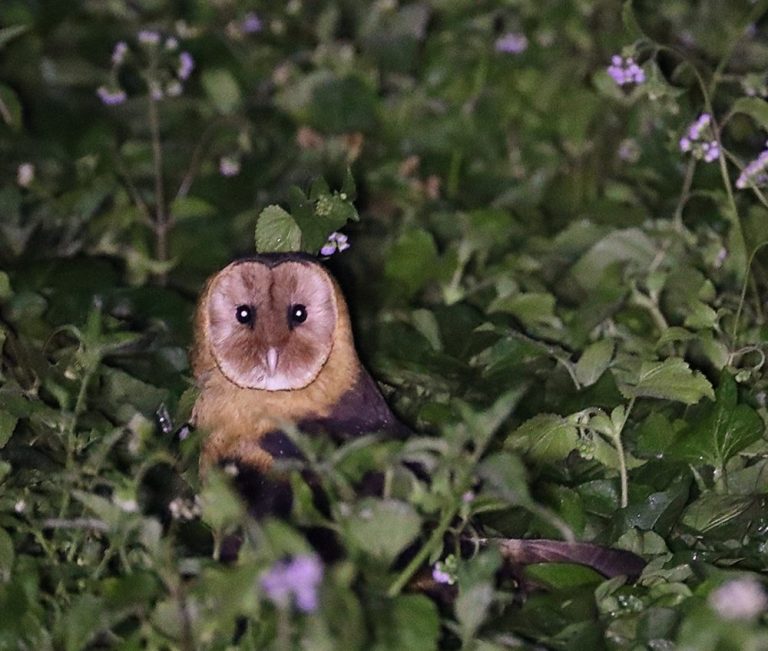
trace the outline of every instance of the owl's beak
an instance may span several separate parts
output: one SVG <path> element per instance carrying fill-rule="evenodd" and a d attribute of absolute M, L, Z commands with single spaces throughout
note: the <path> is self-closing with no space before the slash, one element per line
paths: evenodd
<path fill-rule="evenodd" d="M 266 360 L 268 371 L 270 376 L 274 375 L 276 371 L 278 362 L 278 351 L 275 347 L 270 347 L 267 351 L 266 356 Z"/>

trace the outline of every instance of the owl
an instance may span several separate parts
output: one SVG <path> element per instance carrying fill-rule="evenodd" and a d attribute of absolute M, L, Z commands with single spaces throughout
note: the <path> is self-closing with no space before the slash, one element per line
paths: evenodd
<path fill-rule="evenodd" d="M 270 476 L 270 468 L 277 457 L 301 457 L 300 452 L 283 431 L 288 423 L 307 433 L 324 432 L 340 440 L 375 432 L 401 437 L 409 431 L 393 414 L 374 381 L 360 362 L 355 349 L 348 310 L 343 295 L 330 273 L 313 257 L 296 253 L 271 253 L 236 260 L 208 279 L 197 306 L 192 364 L 199 394 L 192 413 L 192 424 L 208 433 L 201 454 L 201 471 L 215 465 L 234 464 L 237 469 L 236 485 L 256 517 L 268 514 L 287 516 L 291 508 L 290 484 Z M 502 553 L 515 565 L 547 561 L 584 563 L 609 576 L 639 573 L 645 563 L 633 554 L 586 543 L 508 539 L 501 547 Z M 315 495 L 316 507 L 323 497 L 305 474 Z M 410 468 L 419 476 L 419 468 Z"/>
<path fill-rule="evenodd" d="M 285 487 L 265 479 L 275 458 L 301 456 L 298 450 L 282 430 L 289 422 L 308 433 L 323 431 L 340 440 L 376 431 L 399 436 L 407 431 L 390 410 L 375 383 L 360 362 L 355 349 L 348 310 L 343 295 L 330 273 L 314 257 L 296 253 L 272 253 L 236 260 L 208 279 L 197 306 L 192 364 L 199 393 L 192 415 L 193 425 L 207 432 L 201 455 L 201 470 L 231 462 L 238 466 L 239 487 L 256 513 L 287 510 Z"/>

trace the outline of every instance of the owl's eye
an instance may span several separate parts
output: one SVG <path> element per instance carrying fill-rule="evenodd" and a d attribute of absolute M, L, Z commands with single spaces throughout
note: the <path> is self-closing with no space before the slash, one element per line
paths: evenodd
<path fill-rule="evenodd" d="M 295 304 L 290 307 L 289 313 L 289 320 L 292 325 L 300 324 L 306 321 L 308 314 L 306 306 L 299 304 Z"/>
<path fill-rule="evenodd" d="M 244 325 L 252 325 L 254 318 L 254 311 L 252 307 L 248 305 L 238 305 L 236 309 L 235 315 L 238 322 Z"/>

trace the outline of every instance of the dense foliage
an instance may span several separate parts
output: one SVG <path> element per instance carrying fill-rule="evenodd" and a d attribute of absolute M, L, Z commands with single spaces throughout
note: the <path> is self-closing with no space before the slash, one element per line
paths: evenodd
<path fill-rule="evenodd" d="M 547 648 L 768 649 L 763 571 L 768 560 L 768 459 L 765 360 L 768 212 L 767 0 L 635 2 L 635 6 L 610 0 L 259 1 L 255 0 L 3 0 L 0 4 L 0 491 L 0 648 L 116 648 L 503 649 L 537 644 Z M 349 297 L 360 352 L 400 416 L 418 433 L 403 443 L 370 436 L 342 446 L 293 432 L 331 499 L 331 522 L 316 512 L 296 467 L 293 521 L 249 521 L 223 473 L 200 485 L 196 465 L 201 433 L 182 428 L 194 398 L 187 357 L 194 300 L 206 275 L 255 249 L 323 251 Z M 541 564 L 528 568 L 523 582 L 500 577 L 501 554 L 489 539 L 535 537 L 587 540 L 634 550 L 650 561 L 639 581 L 609 580 L 580 566 Z M 347 553 L 342 561 L 322 567 L 300 531 L 318 521 L 333 527 Z M 420 567 L 458 590 L 454 603 L 437 603 L 411 586 Z M 237 564 L 219 562 L 222 540 L 241 527 L 249 535 Z M 359 498 L 354 487 L 370 468 L 384 471 L 384 496 Z M 419 461 L 430 473 L 429 483 L 404 470 L 403 460 Z M 459 554 L 458 539 L 476 543 L 475 554 Z M 409 563 L 396 559 L 408 547 L 418 555 Z"/>

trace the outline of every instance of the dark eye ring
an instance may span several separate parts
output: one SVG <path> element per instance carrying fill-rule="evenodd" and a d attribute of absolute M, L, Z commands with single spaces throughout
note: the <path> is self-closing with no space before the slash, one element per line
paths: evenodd
<path fill-rule="evenodd" d="M 289 318 L 292 324 L 299 324 L 305 322 L 307 318 L 308 314 L 306 306 L 302 304 L 295 304 L 291 306 L 289 313 Z"/>
<path fill-rule="evenodd" d="M 249 325 L 253 323 L 254 315 L 254 311 L 252 307 L 248 305 L 240 305 L 236 307 L 235 315 L 238 322 L 244 325 Z"/>

